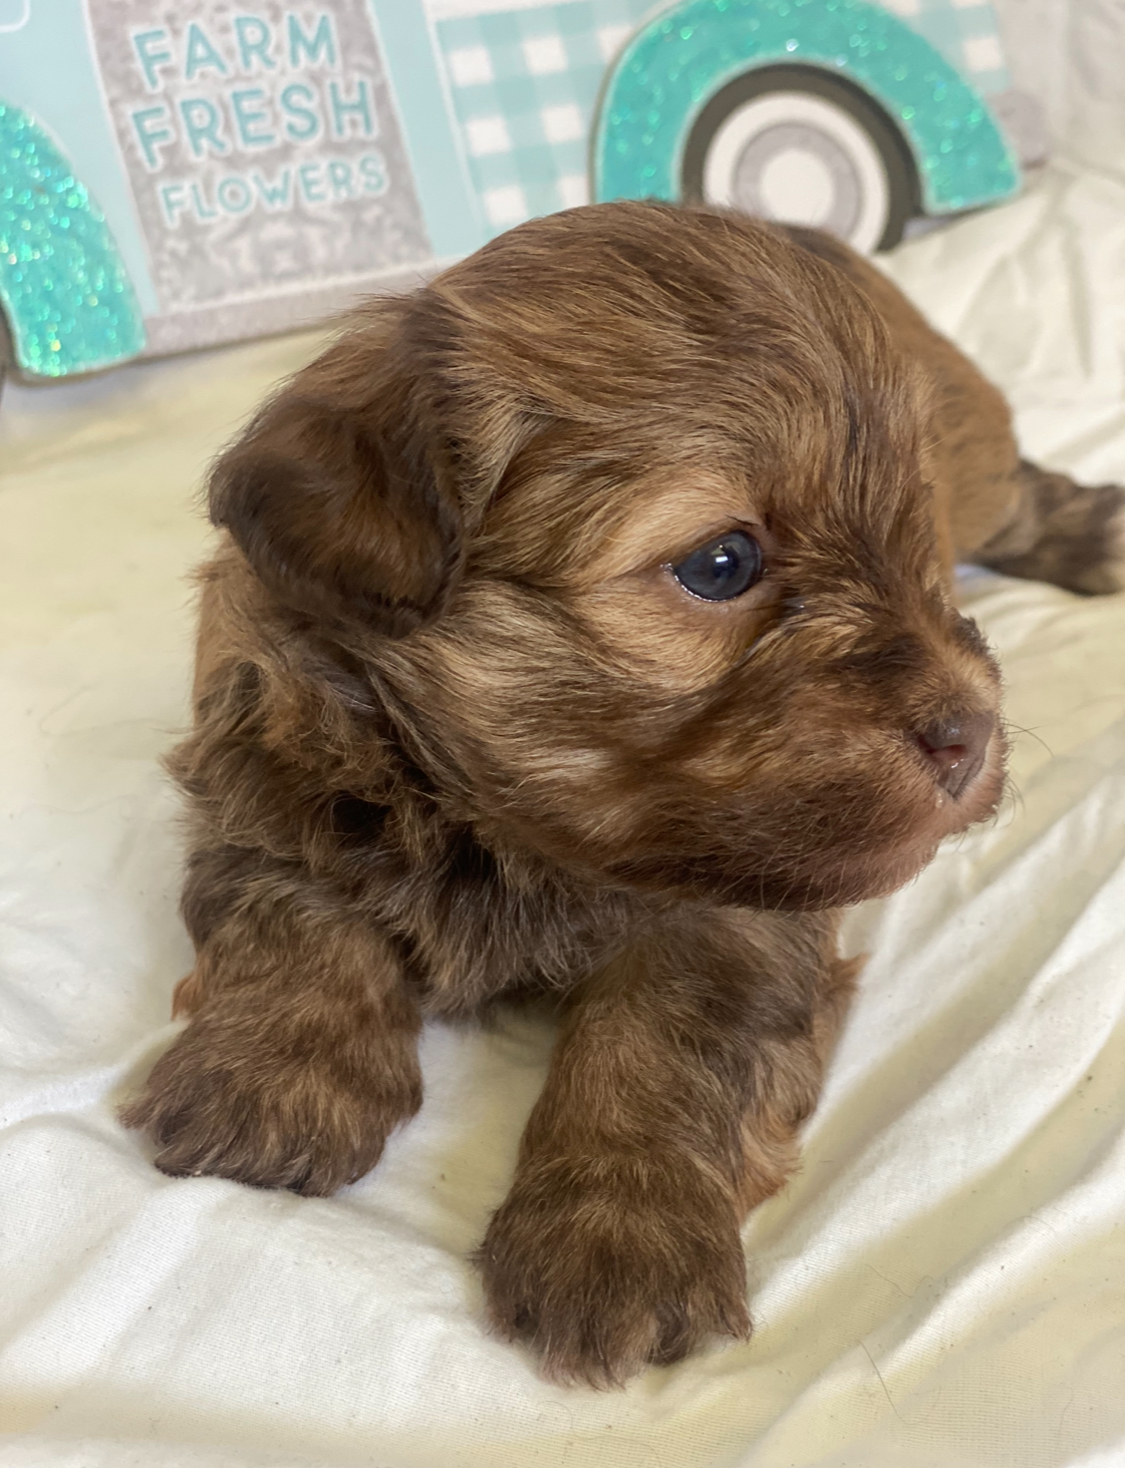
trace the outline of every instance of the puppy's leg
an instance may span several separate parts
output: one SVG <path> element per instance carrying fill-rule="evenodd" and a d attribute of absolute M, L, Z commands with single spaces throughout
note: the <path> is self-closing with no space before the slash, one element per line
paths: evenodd
<path fill-rule="evenodd" d="M 1013 514 L 1006 524 L 973 554 L 973 559 L 1005 574 L 1044 581 L 1084 594 L 1102 594 L 1125 590 L 1125 488 L 1111 484 L 1094 487 L 1081 486 L 1064 474 L 1047 471 L 1021 460 L 1017 473 L 1018 490 Z"/>
<path fill-rule="evenodd" d="M 391 1129 L 419 1109 L 421 1082 L 416 1050 L 419 1016 L 391 941 L 297 867 L 245 852 L 197 853 L 190 872 L 183 906 L 198 947 L 197 967 L 176 991 L 176 1012 L 191 1014 L 191 1023 L 157 1062 L 142 1091 L 121 1113 L 126 1125 L 146 1129 L 157 1145 L 156 1165 L 172 1175 L 209 1174 L 321 1196 L 363 1175 L 376 1163 Z"/>
<path fill-rule="evenodd" d="M 720 913 L 693 916 L 638 943 L 590 981 L 575 1003 L 523 1140 L 513 1189 L 490 1223 L 479 1254 L 491 1318 L 501 1332 L 535 1347 L 549 1376 L 604 1385 L 620 1382 L 647 1363 L 677 1360 L 712 1331 L 742 1337 L 749 1333 L 744 1259 L 738 1227 L 745 1211 L 780 1189 L 796 1160 L 796 1129 L 816 1103 L 824 1060 L 851 993 L 855 966 L 834 959 L 830 917 Z"/>

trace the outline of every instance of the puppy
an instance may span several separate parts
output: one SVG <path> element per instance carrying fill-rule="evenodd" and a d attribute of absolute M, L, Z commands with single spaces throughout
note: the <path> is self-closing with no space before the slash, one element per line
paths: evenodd
<path fill-rule="evenodd" d="M 423 1016 L 460 1016 L 527 989 L 560 996 L 565 1018 L 546 1084 L 525 1131 L 512 1190 L 488 1226 L 478 1257 L 493 1325 L 534 1348 L 555 1379 L 618 1383 L 649 1362 L 673 1362 L 710 1334 L 749 1332 L 740 1220 L 784 1184 L 852 989 L 855 968 L 835 953 L 836 908 L 890 891 L 922 869 L 943 839 L 994 812 L 1005 780 L 998 670 L 979 632 L 949 600 L 955 556 L 1091 593 L 1122 585 L 1123 491 L 1085 489 L 1019 461 L 1003 399 L 872 267 L 829 238 L 718 213 L 622 202 L 541 218 L 504 235 L 412 296 L 370 300 L 332 347 L 279 391 L 216 465 L 209 494 L 221 548 L 204 570 L 193 732 L 170 760 L 192 815 L 184 914 L 199 957 L 174 1002 L 189 1022 L 122 1115 L 152 1136 L 159 1168 L 323 1195 L 363 1176 L 423 1098 L 416 1047 Z"/>

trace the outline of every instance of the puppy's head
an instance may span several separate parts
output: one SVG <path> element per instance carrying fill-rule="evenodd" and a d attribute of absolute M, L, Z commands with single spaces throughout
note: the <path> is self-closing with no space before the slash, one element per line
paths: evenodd
<path fill-rule="evenodd" d="M 269 404 L 215 470 L 211 503 L 283 616 L 363 661 L 452 810 L 498 846 L 523 846 L 605 882 L 764 906 L 828 905 L 884 892 L 915 874 L 943 838 L 991 812 L 1003 782 L 997 672 L 976 630 L 948 602 L 923 465 L 927 410 L 920 380 L 896 355 L 874 310 L 837 270 L 770 230 L 730 216 L 618 203 L 537 220 L 502 237 L 412 297 L 371 303 L 364 318 Z"/>

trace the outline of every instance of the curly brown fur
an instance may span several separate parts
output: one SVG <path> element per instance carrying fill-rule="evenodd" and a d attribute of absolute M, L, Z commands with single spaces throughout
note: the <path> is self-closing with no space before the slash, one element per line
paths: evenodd
<path fill-rule="evenodd" d="M 977 550 L 975 558 L 981 563 L 1009 575 L 1047 581 L 1080 594 L 1099 595 L 1125 590 L 1125 488 L 1114 484 L 1089 487 L 1078 484 L 1064 474 L 1047 471 L 1023 460 L 1018 467 L 1018 497 L 1013 514 L 1001 529 Z"/>
<path fill-rule="evenodd" d="M 492 1319 L 504 1334 L 525 1338 L 539 1351 L 548 1374 L 605 1384 L 617 1383 L 650 1361 L 674 1362 L 712 1333 L 749 1334 L 739 1225 L 746 1212 L 782 1187 L 796 1160 L 796 1130 L 816 1104 L 822 1068 L 851 994 L 855 966 L 836 960 L 832 918 L 728 911 L 680 913 L 650 929 L 581 986 L 554 1055 L 547 1084 L 526 1128 L 512 1191 L 490 1224 L 479 1253 Z"/>
<path fill-rule="evenodd" d="M 871 268 L 815 235 L 796 237 L 724 215 L 621 203 L 537 220 L 503 237 L 411 297 L 370 301 L 336 343 L 270 400 L 214 469 L 210 507 L 224 542 L 204 573 L 193 732 L 170 760 L 192 814 L 184 913 L 199 956 L 176 1001 L 189 1022 L 123 1115 L 152 1134 L 158 1166 L 322 1194 L 361 1174 L 421 1100 L 415 1041 L 422 1015 L 467 1015 L 502 996 L 536 989 L 558 995 L 567 1013 L 563 1037 L 525 1139 L 512 1192 L 490 1223 L 480 1255 L 494 1325 L 537 1348 L 552 1375 L 605 1383 L 682 1354 L 710 1333 L 748 1330 L 738 1226 L 744 1212 L 784 1184 L 853 980 L 834 952 L 834 907 L 890 890 L 922 868 L 941 840 L 993 811 L 1004 780 L 996 668 L 975 628 L 948 601 L 951 556 L 995 537 L 1017 512 L 1021 474 L 1002 399 Z M 670 568 L 732 525 L 758 540 L 766 574 L 731 602 L 692 597 Z"/>
<path fill-rule="evenodd" d="M 934 386 L 930 451 L 938 514 L 938 535 L 947 557 L 976 562 L 1012 576 L 1045 581 L 1081 594 L 1107 594 L 1125 589 L 1125 488 L 1114 484 L 1087 487 L 1021 459 L 1012 431 L 1010 410 L 1000 391 L 972 367 L 953 344 L 936 333 L 897 289 L 873 264 L 832 238 L 812 230 L 790 227 L 785 232 L 803 247 L 833 263 L 861 287 L 890 326 L 897 345 L 926 366 Z"/>

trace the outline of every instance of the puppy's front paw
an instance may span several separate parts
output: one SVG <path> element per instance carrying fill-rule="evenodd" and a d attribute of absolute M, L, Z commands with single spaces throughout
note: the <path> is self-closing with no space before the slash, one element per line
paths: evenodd
<path fill-rule="evenodd" d="M 421 1079 L 414 1050 L 390 1037 L 378 1048 L 350 1043 L 328 1044 L 308 1036 L 273 1035 L 221 1011 L 202 1011 L 157 1062 L 140 1095 L 120 1110 L 124 1125 L 147 1131 L 156 1144 L 155 1164 L 168 1175 L 216 1175 L 263 1187 L 287 1188 L 303 1194 L 324 1196 L 364 1175 L 376 1164 L 391 1129 L 414 1114 L 421 1102 Z"/>
<path fill-rule="evenodd" d="M 749 1335 L 745 1264 L 733 1203 L 728 1192 L 688 1158 L 660 1157 L 596 1157 L 524 1162 L 510 1195 L 492 1219 L 478 1255 L 492 1324 L 507 1338 L 523 1340 L 539 1354 L 545 1375 L 563 1382 L 583 1381 L 599 1387 L 618 1385 L 649 1363 L 666 1364 L 682 1358 L 710 1334 Z"/>

